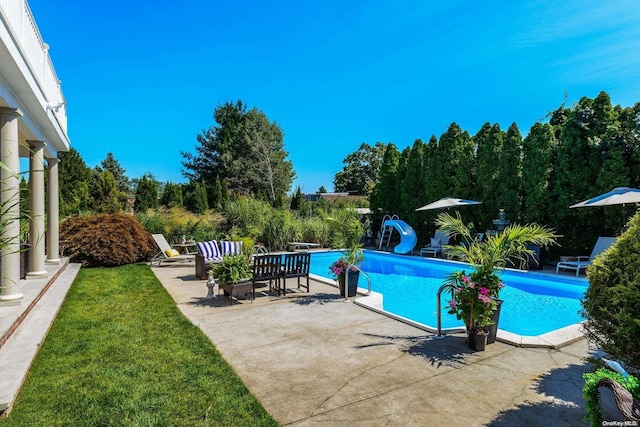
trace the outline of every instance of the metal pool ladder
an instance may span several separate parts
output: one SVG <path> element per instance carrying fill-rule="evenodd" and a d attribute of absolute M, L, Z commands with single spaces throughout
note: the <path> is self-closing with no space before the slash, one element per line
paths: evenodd
<path fill-rule="evenodd" d="M 446 290 L 450 290 L 453 298 L 454 286 L 451 284 L 444 284 L 438 289 L 437 294 L 437 335 L 433 338 L 438 339 L 443 339 L 446 337 L 441 332 L 441 296 L 442 292 Z"/>
<path fill-rule="evenodd" d="M 365 276 L 368 282 L 368 290 L 367 295 L 370 295 L 371 291 L 371 280 L 369 275 L 367 274 L 357 266 L 352 264 L 351 264 L 347 267 L 347 271 L 349 271 L 352 267 L 359 271 L 359 272 Z M 349 302 L 348 295 L 348 289 L 349 274 L 345 274 L 345 301 L 343 302 Z"/>

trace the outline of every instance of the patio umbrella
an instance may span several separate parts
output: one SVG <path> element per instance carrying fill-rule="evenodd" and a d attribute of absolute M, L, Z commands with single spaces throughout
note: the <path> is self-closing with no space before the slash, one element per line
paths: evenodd
<path fill-rule="evenodd" d="M 477 201 L 455 198 L 447 197 L 431 203 L 416 209 L 418 211 L 438 209 L 464 206 L 481 204 L 481 202 Z"/>
<path fill-rule="evenodd" d="M 623 224 L 624 222 L 624 205 L 632 203 L 640 203 L 640 189 L 625 187 L 618 187 L 608 192 L 576 204 L 570 206 L 570 208 L 600 206 L 623 205 Z"/>

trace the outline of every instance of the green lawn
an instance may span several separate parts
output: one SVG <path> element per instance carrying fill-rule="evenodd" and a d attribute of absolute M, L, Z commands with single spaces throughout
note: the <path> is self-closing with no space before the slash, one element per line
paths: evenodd
<path fill-rule="evenodd" d="M 205 426 L 272 426 L 277 424 L 245 386 L 203 333 L 182 315 L 148 266 L 141 264 L 114 268 L 81 269 L 50 331 L 37 356 L 10 415 L 0 421 L 0 426 Z"/>

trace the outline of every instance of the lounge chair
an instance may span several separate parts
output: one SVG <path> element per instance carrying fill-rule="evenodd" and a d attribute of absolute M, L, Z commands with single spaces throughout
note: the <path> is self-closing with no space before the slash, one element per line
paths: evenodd
<path fill-rule="evenodd" d="M 420 249 L 420 256 L 429 255 L 436 257 L 442 252 L 443 246 L 449 244 L 449 234 L 445 231 L 437 230 L 433 238 L 430 239 L 430 244 Z"/>
<path fill-rule="evenodd" d="M 616 237 L 599 237 L 589 257 L 583 256 L 570 257 L 572 260 L 561 261 L 556 264 L 556 274 L 561 270 L 559 269 L 576 270 L 576 276 L 579 276 L 581 270 L 587 268 L 598 255 L 606 250 L 616 241 Z"/>
<path fill-rule="evenodd" d="M 192 254 L 181 254 L 175 249 L 170 246 L 163 234 L 153 234 L 152 236 L 160 250 L 157 254 L 152 257 L 149 264 L 152 265 L 155 261 L 159 267 L 162 262 L 182 262 L 193 261 L 196 257 Z"/>
<path fill-rule="evenodd" d="M 212 263 L 217 263 L 222 261 L 222 257 L 217 241 L 213 240 L 211 241 L 201 242 L 197 242 L 196 245 L 198 252 L 195 257 L 196 259 L 196 277 L 203 279 L 207 279 L 207 267 Z"/>

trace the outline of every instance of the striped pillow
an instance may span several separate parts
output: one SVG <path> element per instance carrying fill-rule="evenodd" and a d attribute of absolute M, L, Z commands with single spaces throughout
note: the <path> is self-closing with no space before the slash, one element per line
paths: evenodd
<path fill-rule="evenodd" d="M 211 260 L 220 259 L 221 257 L 217 242 L 214 239 L 213 241 L 201 242 L 197 242 L 196 245 L 200 254 L 204 256 L 205 260 Z"/>
<path fill-rule="evenodd" d="M 229 241 L 220 241 L 221 245 L 222 253 L 223 256 L 228 255 L 234 255 L 241 254 L 241 252 L 242 242 L 240 241 L 235 242 Z"/>

